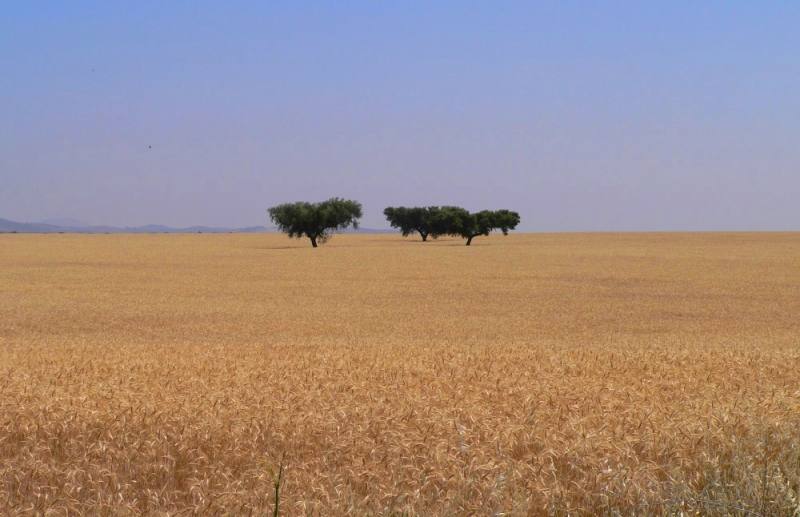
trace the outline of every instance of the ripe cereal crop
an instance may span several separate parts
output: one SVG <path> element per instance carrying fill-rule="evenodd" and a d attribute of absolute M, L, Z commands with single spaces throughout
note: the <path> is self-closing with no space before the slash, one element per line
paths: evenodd
<path fill-rule="evenodd" d="M 795 515 L 800 514 L 800 233 L 663 234 L 528 234 L 482 237 L 467 248 L 459 238 L 424 243 L 394 235 L 338 235 L 321 248 L 275 234 L 167 235 L 0 235 L 0 514 L 227 515 L 285 515 Z"/>

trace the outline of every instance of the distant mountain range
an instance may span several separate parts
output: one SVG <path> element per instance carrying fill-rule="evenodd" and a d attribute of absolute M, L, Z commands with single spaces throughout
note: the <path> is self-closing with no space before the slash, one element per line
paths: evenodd
<path fill-rule="evenodd" d="M 256 226 L 234 228 L 220 227 L 196 226 L 178 228 L 160 225 L 149 225 L 133 227 L 124 227 L 89 225 L 72 219 L 50 219 L 45 221 L 32 223 L 23 223 L 0 218 L 0 233 L 90 233 L 94 234 L 101 233 L 257 233 L 278 231 L 274 227 Z M 386 233 L 392 230 L 361 228 L 356 232 L 363 233 Z M 350 229 L 347 233 L 353 232 Z"/>

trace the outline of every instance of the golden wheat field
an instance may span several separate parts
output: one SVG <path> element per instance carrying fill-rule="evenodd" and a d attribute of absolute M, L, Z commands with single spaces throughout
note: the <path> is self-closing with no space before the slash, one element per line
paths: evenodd
<path fill-rule="evenodd" d="M 791 515 L 800 513 L 800 234 L 525 234 L 479 238 L 469 248 L 453 238 L 424 243 L 394 235 L 338 235 L 320 249 L 277 235 L 0 235 L 0 509 L 2 514 L 274 514 L 276 501 L 281 515 L 489 515 L 688 514 Z"/>

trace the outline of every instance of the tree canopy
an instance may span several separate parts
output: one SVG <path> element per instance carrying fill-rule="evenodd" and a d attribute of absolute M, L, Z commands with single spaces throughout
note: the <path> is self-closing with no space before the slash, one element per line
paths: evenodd
<path fill-rule="evenodd" d="M 475 213 L 471 213 L 461 207 L 443 207 L 434 225 L 441 234 L 456 235 L 465 238 L 467 247 L 471 244 L 473 238 L 482 235 L 487 235 L 494 230 L 500 230 L 505 236 L 520 223 L 519 213 L 503 209 L 495 211 L 485 210 Z"/>
<path fill-rule="evenodd" d="M 399 228 L 404 237 L 414 232 L 419 233 L 425 242 L 429 236 L 435 238 L 442 235 L 460 236 L 467 239 L 466 245 L 470 245 L 474 236 L 487 235 L 494 230 L 500 230 L 505 236 L 519 224 L 520 218 L 519 213 L 503 209 L 494 211 L 486 210 L 475 213 L 471 213 L 464 208 L 453 206 L 430 206 L 428 207 L 388 207 L 384 210 L 384 214 L 392 227 Z"/>
<path fill-rule="evenodd" d="M 481 235 L 488 236 L 491 231 L 496 230 L 501 230 L 504 235 L 508 235 L 508 232 L 516 228 L 520 221 L 520 217 L 518 213 L 504 209 L 495 211 L 485 210 L 471 214 L 467 217 L 461 219 L 461 223 L 458 229 L 458 234 L 467 239 L 466 245 L 469 246 L 473 238 Z"/>
<path fill-rule="evenodd" d="M 304 236 L 309 238 L 313 247 L 328 240 L 333 232 L 351 227 L 358 228 L 358 221 L 362 216 L 362 205 L 356 201 L 343 199 L 334 197 L 325 201 L 316 203 L 303 202 L 287 203 L 268 208 L 268 215 L 281 232 L 287 233 L 289 237 L 299 238 Z"/>
<path fill-rule="evenodd" d="M 384 214 L 392 227 L 399 229 L 404 237 L 416 231 L 421 236 L 423 243 L 430 236 L 435 239 L 438 235 L 432 231 L 432 217 L 438 209 L 438 207 L 388 207 L 384 210 Z"/>

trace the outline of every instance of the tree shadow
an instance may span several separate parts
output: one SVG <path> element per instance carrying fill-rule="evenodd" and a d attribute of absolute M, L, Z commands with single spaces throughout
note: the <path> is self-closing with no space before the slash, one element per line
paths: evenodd
<path fill-rule="evenodd" d="M 244 249 L 267 250 L 276 250 L 299 249 L 305 249 L 305 246 L 249 246 L 244 248 Z M 309 244 L 308 248 L 313 248 Z"/>

